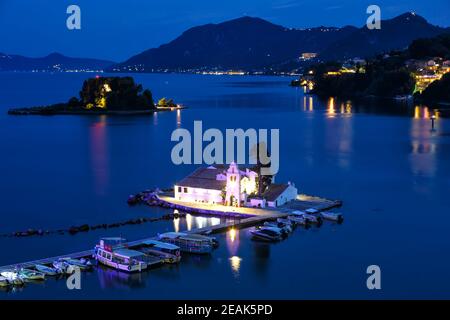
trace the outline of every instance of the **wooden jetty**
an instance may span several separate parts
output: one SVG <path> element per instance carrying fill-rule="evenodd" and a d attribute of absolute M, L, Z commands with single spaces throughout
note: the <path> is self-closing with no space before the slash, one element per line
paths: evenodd
<path fill-rule="evenodd" d="M 185 203 L 174 199 L 170 193 L 162 193 L 157 195 L 159 205 L 189 213 L 219 216 L 237 217 L 241 218 L 236 221 L 227 222 L 216 225 L 199 228 L 184 232 L 194 234 L 208 234 L 222 232 L 232 228 L 240 229 L 264 223 L 266 221 L 288 216 L 291 211 L 298 210 L 315 209 L 319 211 L 327 210 L 336 207 L 341 206 L 342 202 L 304 195 L 299 195 L 297 199 L 277 208 L 257 208 L 241 207 L 239 208 L 216 205 L 213 206 L 199 203 Z M 47 265 L 59 259 L 68 257 L 76 259 L 83 258 L 92 257 L 93 249 L 52 257 L 21 263 L 3 266 L 0 267 L 0 272 L 13 269 L 18 265 L 24 268 L 31 268 L 38 264 L 42 264 Z M 146 240 L 153 239 L 157 237 L 151 237 L 125 243 L 125 245 L 131 248 L 141 246 Z M 157 259 L 149 264 L 150 266 L 159 264 L 163 261 Z"/>

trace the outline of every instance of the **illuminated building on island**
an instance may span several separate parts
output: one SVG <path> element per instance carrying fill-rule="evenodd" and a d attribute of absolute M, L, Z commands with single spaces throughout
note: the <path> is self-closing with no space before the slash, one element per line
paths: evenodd
<path fill-rule="evenodd" d="M 225 165 L 216 165 L 199 168 L 188 176 L 176 183 L 174 187 L 175 199 L 181 201 L 216 205 L 259 207 L 276 207 L 284 204 L 297 198 L 297 189 L 293 183 L 279 184 L 271 183 L 264 189 L 260 197 L 258 194 L 258 173 L 250 168 L 240 169 L 236 163 L 232 162 L 227 168 Z"/>

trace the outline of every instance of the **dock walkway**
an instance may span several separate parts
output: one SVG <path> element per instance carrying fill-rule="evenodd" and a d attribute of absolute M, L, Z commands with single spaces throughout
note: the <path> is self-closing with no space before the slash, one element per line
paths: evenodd
<path fill-rule="evenodd" d="M 206 234 L 222 232 L 232 227 L 238 229 L 244 228 L 260 224 L 266 221 L 274 220 L 277 218 L 288 216 L 291 211 L 298 210 L 304 210 L 313 208 L 319 211 L 327 210 L 341 205 L 341 202 L 303 195 L 299 195 L 297 199 L 283 206 L 276 208 L 253 208 L 243 207 L 230 209 L 230 207 L 216 205 L 212 206 L 207 204 L 193 203 L 186 204 L 176 200 L 168 195 L 163 194 L 158 196 L 160 200 L 168 204 L 172 208 L 194 213 L 214 215 L 232 216 L 241 217 L 236 221 L 227 222 L 216 225 L 199 228 L 183 232 L 194 234 Z M 93 249 L 83 251 L 26 262 L 13 264 L 0 267 L 0 272 L 13 269 L 18 265 L 24 268 L 31 268 L 38 264 L 48 265 L 59 259 L 68 257 L 76 259 L 92 257 Z M 142 239 L 128 242 L 124 244 L 131 248 L 140 246 L 147 240 L 156 238 L 154 237 Z M 158 264 L 162 262 L 156 260 L 150 264 Z"/>

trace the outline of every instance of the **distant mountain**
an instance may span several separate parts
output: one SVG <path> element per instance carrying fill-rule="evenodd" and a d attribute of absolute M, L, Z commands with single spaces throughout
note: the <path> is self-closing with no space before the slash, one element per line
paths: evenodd
<path fill-rule="evenodd" d="M 296 58 L 303 52 L 317 52 L 339 39 L 344 39 L 357 29 L 353 27 L 338 28 L 322 27 L 301 30 L 297 29 L 291 29 L 276 25 L 262 19 L 249 17 L 244 17 L 217 24 L 209 24 L 192 28 L 186 31 L 180 36 L 171 42 L 156 48 L 145 51 L 114 67 L 115 70 L 136 70 L 152 71 L 152 69 L 168 69 L 172 70 L 205 68 L 244 69 L 258 68 Z"/>
<path fill-rule="evenodd" d="M 366 26 L 362 27 L 345 38 L 337 41 L 320 53 L 323 60 L 342 59 L 354 57 L 370 57 L 383 52 L 398 49 L 404 49 L 414 40 L 420 38 L 429 38 L 450 31 L 450 30 L 429 24 L 426 19 L 412 12 L 406 13 L 392 19 L 381 21 L 381 30 L 369 30 Z"/>
<path fill-rule="evenodd" d="M 424 18 L 412 13 L 407 13 L 392 19 L 382 21 L 382 30 L 368 30 L 365 26 L 360 28 L 349 26 L 341 28 L 329 27 L 321 27 L 305 29 L 293 29 L 273 24 L 260 18 L 244 17 L 217 24 L 209 24 L 192 28 L 186 31 L 176 39 L 157 48 L 150 49 L 132 57 L 126 61 L 113 66 L 110 70 L 117 71 L 134 71 L 149 72 L 166 70 L 175 71 L 194 69 L 235 69 L 252 70 L 278 65 L 288 65 L 293 61 L 297 61 L 301 53 L 308 52 L 318 53 L 321 60 L 341 59 L 348 57 L 367 57 L 384 51 L 405 48 L 412 40 L 423 37 L 431 37 L 449 30 L 429 24 Z"/>
<path fill-rule="evenodd" d="M 58 53 L 53 53 L 44 57 L 37 58 L 33 58 L 16 55 L 11 55 L 0 53 L 0 71 L 70 71 L 68 70 L 98 71 L 103 70 L 115 63 L 111 61 L 85 58 L 74 58 L 65 56 Z"/>

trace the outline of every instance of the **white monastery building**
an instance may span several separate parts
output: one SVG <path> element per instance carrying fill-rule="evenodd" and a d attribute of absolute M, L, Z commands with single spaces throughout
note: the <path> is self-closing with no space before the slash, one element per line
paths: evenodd
<path fill-rule="evenodd" d="M 285 184 L 278 184 L 272 183 L 264 191 L 261 197 L 257 198 L 257 187 L 258 173 L 249 169 L 240 170 L 237 164 L 233 162 L 227 167 L 223 165 L 215 165 L 198 169 L 182 180 L 176 183 L 174 187 L 175 199 L 188 202 L 197 202 L 211 204 L 222 204 L 230 206 L 268 207 L 277 207 L 297 198 L 297 190 L 294 184 L 289 183 Z"/>

